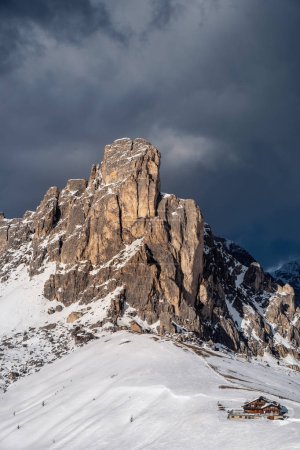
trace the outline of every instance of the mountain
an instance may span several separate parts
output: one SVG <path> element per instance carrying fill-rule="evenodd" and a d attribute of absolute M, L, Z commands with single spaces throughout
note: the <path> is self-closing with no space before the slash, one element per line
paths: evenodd
<path fill-rule="evenodd" d="M 100 337 L 103 332 L 125 330 L 171 337 L 178 342 L 186 342 L 219 344 L 248 357 L 264 357 L 268 355 L 278 358 L 285 364 L 295 369 L 299 367 L 300 325 L 300 311 L 295 305 L 294 290 L 288 285 L 282 286 L 276 283 L 247 252 L 234 244 L 214 236 L 195 201 L 180 199 L 174 195 L 160 193 L 160 153 L 152 144 L 143 139 L 122 138 L 105 147 L 103 163 L 92 167 L 89 179 L 69 180 L 63 190 L 51 186 L 35 212 L 27 212 L 21 219 L 10 219 L 0 216 L 0 244 L 1 378 L 0 383 L 4 390 L 15 380 L 73 351 L 79 346 Z"/>
<path fill-rule="evenodd" d="M 294 289 L 296 297 L 296 300 L 300 300 L 300 260 L 295 260 L 284 264 L 279 268 L 270 272 L 273 277 L 278 283 L 291 285 Z"/>

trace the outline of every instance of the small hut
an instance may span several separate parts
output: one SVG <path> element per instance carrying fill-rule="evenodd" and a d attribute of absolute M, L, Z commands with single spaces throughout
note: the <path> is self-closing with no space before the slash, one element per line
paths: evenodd
<path fill-rule="evenodd" d="M 247 402 L 243 405 L 241 410 L 234 410 L 228 411 L 228 419 L 253 419 L 266 418 L 271 420 L 275 420 L 287 418 L 284 415 L 287 409 L 276 402 L 268 399 L 265 397 L 261 396 L 249 402 Z"/>
<path fill-rule="evenodd" d="M 244 412 L 248 414 L 277 414 L 277 415 L 281 414 L 281 409 L 282 409 L 280 404 L 274 401 L 272 401 L 266 398 L 267 397 L 260 396 L 260 397 L 244 404 L 243 407 Z"/>

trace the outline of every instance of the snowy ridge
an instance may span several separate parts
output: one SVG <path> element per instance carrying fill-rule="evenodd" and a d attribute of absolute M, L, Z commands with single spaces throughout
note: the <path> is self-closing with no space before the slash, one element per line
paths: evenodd
<path fill-rule="evenodd" d="M 285 361 L 292 361 L 293 366 L 299 365 L 299 355 L 300 349 L 293 337 L 297 333 L 299 313 L 293 310 L 292 291 L 290 287 L 278 287 L 269 275 L 264 273 L 260 265 L 245 251 L 233 243 L 221 238 L 216 238 L 212 235 L 209 225 L 205 224 L 204 246 L 205 262 L 208 280 L 211 273 L 215 273 L 218 288 L 217 295 L 217 302 L 221 292 L 223 293 L 226 306 L 225 314 L 229 317 L 238 333 L 241 340 L 246 342 L 253 350 L 262 354 L 266 351 L 270 351 L 270 347 L 265 342 L 267 333 L 272 339 L 272 353 L 280 352 Z M 220 324 L 207 323 L 217 336 L 220 331 Z M 291 352 L 291 358 L 286 357 L 287 352 Z"/>
<path fill-rule="evenodd" d="M 278 283 L 285 284 L 290 284 L 294 288 L 296 295 L 296 299 L 299 305 L 300 303 L 300 263 L 299 259 L 294 261 L 291 261 L 282 265 L 281 267 L 271 271 L 271 274 Z"/>
<path fill-rule="evenodd" d="M 127 448 L 133 450 L 205 449 L 214 450 L 221 448 L 225 450 L 282 449 L 297 449 L 300 437 L 300 391 L 299 376 L 294 372 L 279 366 L 271 359 L 267 363 L 259 361 L 248 362 L 230 353 L 213 352 L 209 349 L 175 345 L 170 341 L 149 335 L 139 336 L 126 332 L 102 333 L 99 340 L 79 349 L 49 366 L 43 367 L 40 372 L 15 383 L 1 399 L 2 405 L 0 415 L 0 447 L 6 450 L 36 450 L 49 449 L 80 450 L 84 448 L 101 450 Z M 234 422 L 227 419 L 227 409 L 236 409 L 246 402 L 260 395 L 266 395 L 272 400 L 278 401 L 287 408 L 289 418 L 282 422 L 272 422 L 267 420 Z M 224 411 L 218 409 L 218 403 L 224 405 Z"/>

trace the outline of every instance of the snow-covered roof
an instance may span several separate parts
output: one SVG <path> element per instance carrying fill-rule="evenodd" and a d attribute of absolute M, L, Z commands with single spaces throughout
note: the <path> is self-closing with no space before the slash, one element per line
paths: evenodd
<path fill-rule="evenodd" d="M 259 397 L 254 399 L 248 402 L 246 402 L 245 401 L 244 406 L 260 401 L 261 403 L 262 401 L 268 403 L 273 403 L 273 402 L 265 397 L 261 396 Z"/>
<path fill-rule="evenodd" d="M 262 409 L 264 409 L 268 407 L 273 406 L 279 407 L 279 404 L 277 402 L 273 401 L 268 403 L 266 403 L 263 407 L 262 405 Z"/>

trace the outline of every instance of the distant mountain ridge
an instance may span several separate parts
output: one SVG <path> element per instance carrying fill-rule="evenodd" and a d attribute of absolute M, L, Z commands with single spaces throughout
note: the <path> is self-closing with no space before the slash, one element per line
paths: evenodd
<path fill-rule="evenodd" d="M 234 242 L 229 240 L 222 237 L 216 237 L 215 235 L 215 240 L 216 242 L 220 242 L 223 246 L 225 246 L 229 253 L 239 262 L 243 265 L 248 267 L 253 263 L 257 262 L 251 254 L 246 250 Z"/>
<path fill-rule="evenodd" d="M 281 267 L 270 272 L 271 274 L 278 283 L 285 284 L 290 284 L 294 288 L 297 300 L 300 301 L 300 260 L 294 260 L 283 264 Z"/>

